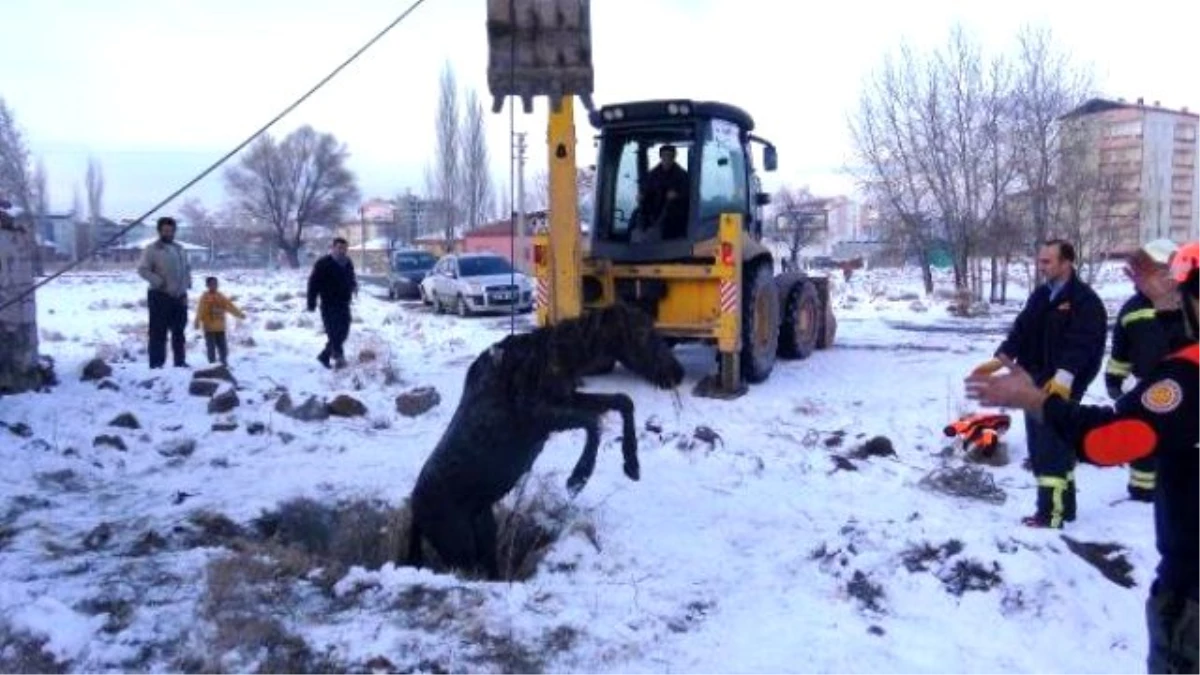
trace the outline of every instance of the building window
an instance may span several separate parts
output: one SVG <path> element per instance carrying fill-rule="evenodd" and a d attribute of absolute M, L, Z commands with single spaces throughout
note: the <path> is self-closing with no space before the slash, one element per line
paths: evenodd
<path fill-rule="evenodd" d="M 1192 142 L 1196 140 L 1197 126 L 1190 124 L 1176 124 L 1175 131 L 1175 140 L 1179 141 Z"/>
<path fill-rule="evenodd" d="M 1172 201 L 1171 206 L 1170 213 L 1172 217 L 1190 218 L 1191 214 L 1191 203 L 1187 201 Z"/>
<path fill-rule="evenodd" d="M 1178 149 L 1174 151 L 1174 165 L 1178 167 L 1190 167 L 1194 165 L 1195 155 L 1192 150 L 1182 150 Z"/>
<path fill-rule="evenodd" d="M 1194 185 L 1195 181 L 1193 177 L 1176 175 L 1172 179 L 1172 192 L 1190 194 L 1194 191 Z"/>
<path fill-rule="evenodd" d="M 1133 137 L 1142 135 L 1142 121 L 1133 121 L 1114 123 L 1109 125 L 1106 130 L 1106 135 L 1113 138 L 1124 137 Z"/>

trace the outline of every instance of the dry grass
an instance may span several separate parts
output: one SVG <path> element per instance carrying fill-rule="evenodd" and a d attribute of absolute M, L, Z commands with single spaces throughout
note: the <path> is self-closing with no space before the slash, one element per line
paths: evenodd
<path fill-rule="evenodd" d="M 0 625 L 0 673 L 67 673 L 71 664 L 59 661 L 44 649 L 48 638 L 33 635 L 16 629 L 4 620 Z"/>
<path fill-rule="evenodd" d="M 355 602 L 356 594 L 335 597 L 332 588 L 353 565 L 371 569 L 406 560 L 411 518 L 407 503 L 397 506 L 379 500 L 359 499 L 331 504 L 301 498 L 285 501 L 244 527 L 221 514 L 202 511 L 191 515 L 182 541 L 191 546 L 225 547 L 231 553 L 208 564 L 199 614 L 204 621 L 192 644 L 198 645 L 173 661 L 176 670 L 194 672 L 254 671 L 261 672 L 347 671 L 347 667 L 316 651 L 287 626 L 292 617 L 324 611 L 337 611 L 338 603 Z M 429 588 L 417 585 L 398 595 L 394 606 L 427 633 L 461 633 L 474 648 L 471 660 L 505 672 L 543 672 L 547 655 L 571 650 L 579 637 L 575 630 L 566 626 L 528 645 L 509 634 L 498 633 L 476 612 L 486 604 L 487 596 L 470 588 Z M 516 495 L 496 508 L 499 531 L 499 559 L 504 579 L 525 580 L 533 576 L 552 543 L 565 532 L 581 532 L 598 546 L 593 526 L 577 519 L 571 506 L 547 478 L 539 483 L 523 483 Z M 444 572 L 432 551 L 424 551 L 432 569 Z M 324 593 L 311 595 L 311 583 Z"/>
<path fill-rule="evenodd" d="M 206 569 L 206 584 L 199 611 L 211 628 L 199 657 L 190 657 L 188 667 L 179 669 L 209 672 L 232 672 L 253 670 L 262 673 L 342 672 L 343 668 L 314 652 L 304 640 L 287 629 L 282 618 L 289 615 L 300 601 L 294 594 L 287 570 L 276 560 L 250 552 L 242 552 L 212 561 Z"/>

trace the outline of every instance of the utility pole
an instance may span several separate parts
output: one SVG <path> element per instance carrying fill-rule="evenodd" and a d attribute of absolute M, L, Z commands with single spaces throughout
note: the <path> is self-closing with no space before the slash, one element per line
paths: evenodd
<path fill-rule="evenodd" d="M 360 249 L 361 253 L 360 260 L 360 267 L 361 273 L 366 274 L 367 267 L 366 252 L 366 221 L 363 207 L 360 205 L 359 209 L 360 221 Z"/>
<path fill-rule="evenodd" d="M 516 146 L 515 151 L 517 166 L 517 183 L 516 187 L 517 199 L 515 210 L 517 214 L 516 237 L 516 247 L 518 260 L 514 261 L 514 266 L 521 271 L 528 271 L 526 265 L 527 236 L 526 223 L 526 216 L 524 202 L 524 171 L 526 155 L 526 132 L 514 132 Z"/>

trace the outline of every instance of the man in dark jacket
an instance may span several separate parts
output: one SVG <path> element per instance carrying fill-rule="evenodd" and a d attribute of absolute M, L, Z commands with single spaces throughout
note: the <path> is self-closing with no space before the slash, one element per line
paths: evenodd
<path fill-rule="evenodd" d="M 995 353 L 1020 364 L 1047 393 L 1075 401 L 1081 400 L 1086 389 L 1099 373 L 1105 347 L 1107 330 L 1107 312 L 1097 294 L 1077 276 L 1074 268 L 1075 252 L 1071 244 L 1062 240 L 1051 240 L 1040 248 L 1037 266 L 1047 282 L 1034 290 L 1016 319 L 1007 337 Z M 1025 415 L 1027 445 L 1032 468 L 1038 483 L 1036 512 L 1022 521 L 1026 526 L 1061 528 L 1064 521 L 1073 521 L 1076 516 L 1074 474 L 1075 454 L 1061 438 L 1033 416 Z M 975 369 L 974 374 L 990 374 L 1001 368 L 1001 360 L 994 358 Z"/>
<path fill-rule="evenodd" d="M 665 144 L 659 150 L 660 163 L 647 174 L 643 181 L 639 194 L 639 211 L 643 228 L 648 230 L 661 225 L 661 239 L 673 239 L 686 236 L 690 185 L 688 173 L 676 163 L 676 149 L 673 145 Z"/>
<path fill-rule="evenodd" d="M 1021 407 L 1029 415 L 1038 416 L 1072 445 L 1082 459 L 1101 465 L 1116 465 L 1154 454 L 1159 472 L 1155 495 L 1156 542 L 1161 558 L 1145 607 L 1149 638 L 1148 673 L 1196 673 L 1200 667 L 1200 638 L 1198 600 L 1200 581 L 1200 503 L 1196 498 L 1200 485 L 1200 426 L 1196 412 L 1199 403 L 1200 349 L 1197 342 L 1200 309 L 1200 272 L 1193 265 L 1174 292 L 1172 278 L 1152 269 L 1134 269 L 1132 275 L 1140 291 L 1152 300 L 1170 342 L 1169 354 L 1132 390 L 1119 398 L 1114 408 L 1081 405 L 1042 392 L 1020 367 L 1006 362 L 1012 373 L 1001 376 L 973 375 L 967 381 L 968 396 L 989 406 Z"/>
<path fill-rule="evenodd" d="M 348 336 L 351 320 L 350 305 L 352 297 L 357 293 L 357 283 L 353 265 L 348 256 L 348 242 L 342 238 L 335 238 L 329 254 L 318 259 L 314 265 L 308 281 L 307 298 L 308 311 L 315 311 L 319 297 L 322 320 L 327 337 L 327 344 L 317 358 L 324 367 L 331 368 L 330 359 L 333 358 L 334 366 L 340 369 L 346 364 L 343 348 L 344 343 Z"/>
<path fill-rule="evenodd" d="M 1144 293 L 1135 290 L 1135 294 L 1124 303 L 1119 312 L 1112 334 L 1110 358 L 1105 370 L 1105 383 L 1108 394 L 1115 401 L 1123 395 L 1125 379 L 1132 375 L 1139 381 L 1147 377 L 1168 352 L 1168 337 L 1165 324 L 1157 320 L 1153 303 Z M 1156 475 L 1153 454 L 1131 461 L 1127 490 L 1131 499 L 1146 502 L 1153 502 Z M 1159 273 L 1167 273 L 1170 260 L 1177 247 L 1169 239 L 1160 239 L 1144 244 L 1134 256 L 1136 265 L 1143 267 L 1155 267 Z"/>

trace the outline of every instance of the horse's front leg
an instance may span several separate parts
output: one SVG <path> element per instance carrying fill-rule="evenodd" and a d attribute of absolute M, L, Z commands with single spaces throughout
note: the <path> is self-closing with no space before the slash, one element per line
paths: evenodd
<path fill-rule="evenodd" d="M 532 417 L 543 425 L 544 429 L 549 433 L 583 428 L 586 434 L 585 446 L 567 482 L 567 488 L 572 497 L 576 496 L 582 489 L 594 471 L 600 438 L 599 413 L 560 404 L 538 406 L 532 412 Z"/>
<path fill-rule="evenodd" d="M 637 452 L 638 446 L 636 425 L 634 419 L 634 402 L 625 394 L 603 394 L 574 392 L 571 397 L 572 404 L 598 415 L 611 411 L 617 411 L 621 416 L 623 425 L 622 440 L 623 468 L 626 475 L 632 480 L 640 480 L 640 468 Z"/>

